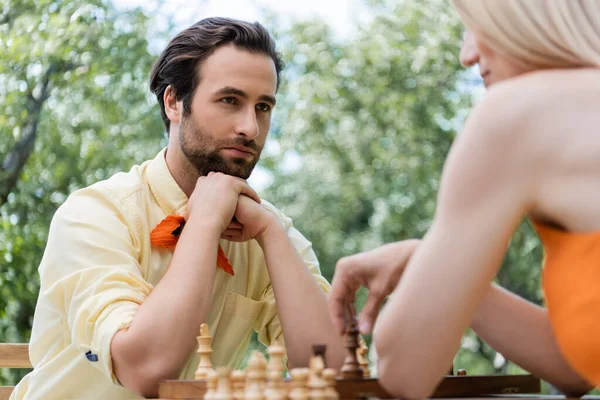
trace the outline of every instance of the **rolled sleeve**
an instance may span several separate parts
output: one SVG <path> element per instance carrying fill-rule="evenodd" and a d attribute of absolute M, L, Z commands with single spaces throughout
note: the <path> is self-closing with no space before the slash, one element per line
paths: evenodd
<path fill-rule="evenodd" d="M 113 373 L 110 346 L 112 339 L 116 332 L 129 326 L 139 306 L 151 292 L 152 286 L 144 279 L 138 259 L 135 218 L 127 210 L 126 201 L 117 198 L 109 191 L 96 187 L 91 187 L 76 193 L 59 209 L 52 222 L 46 251 L 40 267 L 42 297 L 40 301 L 45 302 L 66 317 L 72 345 L 81 351 L 82 358 L 88 354 L 93 366 L 97 368 L 114 383 L 118 383 Z"/>
<path fill-rule="evenodd" d="M 98 361 L 91 364 L 100 369 L 103 373 L 117 383 L 112 371 L 112 360 L 110 352 L 110 344 L 116 332 L 129 327 L 139 306 L 146 298 L 150 292 L 151 287 L 137 276 L 118 271 L 101 271 L 106 268 L 95 267 L 81 274 L 81 280 L 100 283 L 100 288 L 92 295 L 81 300 L 78 299 L 89 290 L 85 284 L 77 285 L 80 290 L 73 291 L 73 299 L 70 305 L 70 311 L 67 316 L 72 343 L 84 354 L 88 351 L 97 356 Z"/>
<path fill-rule="evenodd" d="M 97 367 L 116 384 L 120 384 L 113 373 L 112 362 L 112 358 L 110 352 L 110 347 L 112 339 L 119 330 L 128 328 L 139 305 L 138 303 L 118 301 L 110 304 L 95 321 L 89 319 L 88 323 L 91 327 L 92 334 L 91 339 L 90 351 L 94 354 L 98 355 L 98 363 L 92 363 Z M 81 345 L 87 342 L 81 341 L 73 341 Z"/>

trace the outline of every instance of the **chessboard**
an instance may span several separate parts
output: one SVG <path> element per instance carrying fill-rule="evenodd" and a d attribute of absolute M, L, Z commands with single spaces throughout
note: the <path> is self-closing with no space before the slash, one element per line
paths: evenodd
<path fill-rule="evenodd" d="M 259 351 L 253 352 L 245 370 L 233 370 L 229 367 L 218 367 L 214 370 L 210 360 L 212 338 L 209 334 L 208 326 L 204 323 L 198 337 L 200 360 L 194 380 L 167 380 L 159 383 L 159 395 L 161 399 L 236 400 L 332 400 L 378 399 L 394 399 L 379 383 L 377 377 L 371 377 L 366 356 L 368 349 L 361 339 L 355 326 L 351 326 L 345 334 L 347 354 L 343 367 L 338 371 L 325 367 L 325 346 L 319 345 L 313 346 L 313 355 L 309 358 L 309 368 L 295 368 L 290 370 L 288 378 L 284 377 L 285 366 L 283 360 L 285 350 L 279 343 L 273 343 L 268 349 L 269 360 Z M 437 387 L 432 397 L 446 398 L 477 397 L 489 395 L 507 395 L 541 393 L 540 380 L 530 375 L 478 375 L 468 376 L 464 370 L 458 370 L 455 376 L 452 367 L 448 374 Z"/>

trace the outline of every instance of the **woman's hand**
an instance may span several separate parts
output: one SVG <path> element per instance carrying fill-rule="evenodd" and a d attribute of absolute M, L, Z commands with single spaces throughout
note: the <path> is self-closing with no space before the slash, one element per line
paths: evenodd
<path fill-rule="evenodd" d="M 336 266 L 331 291 L 328 297 L 328 306 L 335 327 L 341 335 L 350 322 L 348 317 L 352 317 L 348 311 L 354 308 L 355 292 L 362 286 L 366 287 L 369 292 L 367 301 L 361 312 L 359 320 L 359 329 L 362 334 L 370 333 L 377 317 L 381 306 L 386 298 L 396 287 L 404 269 L 411 257 L 420 242 L 419 240 L 406 240 L 385 245 L 370 251 L 361 253 L 340 259 Z"/>

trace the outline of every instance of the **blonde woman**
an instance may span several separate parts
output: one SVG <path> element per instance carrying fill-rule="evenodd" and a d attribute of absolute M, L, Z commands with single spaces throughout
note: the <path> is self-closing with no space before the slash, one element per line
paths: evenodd
<path fill-rule="evenodd" d="M 346 323 L 346 310 L 360 285 L 369 288 L 369 298 L 358 322 L 362 333 L 374 332 L 374 342 L 380 358 L 378 367 L 381 382 L 392 394 L 404 398 L 422 398 L 431 394 L 453 360 L 462 337 L 469 327 L 508 359 L 569 394 L 583 394 L 600 383 L 600 0 L 454 0 L 455 7 L 468 30 L 461 52 L 461 61 L 465 66 L 478 65 L 489 92 L 473 110 L 451 150 L 442 177 L 436 216 L 424 240 L 394 243 L 338 261 L 329 303 L 331 314 L 340 332 Z M 547 308 L 538 307 L 491 283 L 499 269 L 510 238 L 525 216 L 531 219 L 543 243 L 546 254 L 543 270 L 543 286 Z M 381 303 L 391 293 L 385 308 L 378 317 Z"/>

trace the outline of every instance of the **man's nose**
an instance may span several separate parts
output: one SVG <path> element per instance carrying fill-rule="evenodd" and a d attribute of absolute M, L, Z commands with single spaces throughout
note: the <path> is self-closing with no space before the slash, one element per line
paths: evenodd
<path fill-rule="evenodd" d="M 244 112 L 240 117 L 236 131 L 237 134 L 243 135 L 251 139 L 256 138 L 259 134 L 259 129 L 256 115 L 256 111 L 253 107 Z"/>
<path fill-rule="evenodd" d="M 471 67 L 479 62 L 479 55 L 476 43 L 475 36 L 470 32 L 466 32 L 464 38 L 460 53 L 460 61 L 463 66 L 467 67 Z"/>

